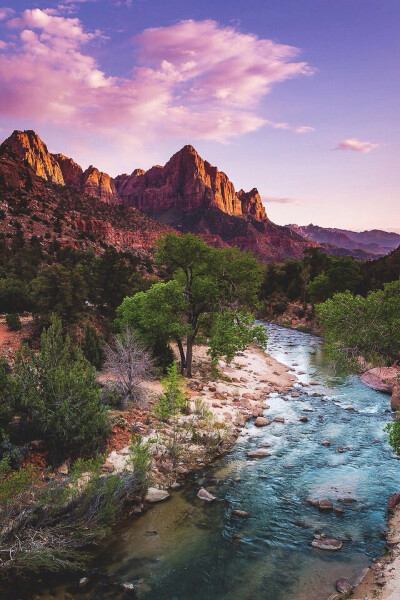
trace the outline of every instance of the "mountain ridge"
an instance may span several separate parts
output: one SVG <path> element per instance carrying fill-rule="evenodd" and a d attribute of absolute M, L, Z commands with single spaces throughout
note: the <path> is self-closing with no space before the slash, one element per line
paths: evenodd
<path fill-rule="evenodd" d="M 32 176 L 58 188 L 58 195 L 64 189 L 82 194 L 83 204 L 87 209 L 88 196 L 101 202 L 96 205 L 99 218 L 91 214 L 91 227 L 81 224 L 81 229 L 92 228 L 102 236 L 107 229 L 107 223 L 102 221 L 109 219 L 112 211 L 124 206 L 131 223 L 134 209 L 139 220 L 144 225 L 145 219 L 138 216 L 146 214 L 152 223 L 158 223 L 159 232 L 172 229 L 179 231 L 191 231 L 203 237 L 208 243 L 218 246 L 236 245 L 243 250 L 252 250 L 260 260 L 278 262 L 288 258 L 300 258 L 306 246 L 316 245 L 286 227 L 277 225 L 269 220 L 257 189 L 237 192 L 227 175 L 200 157 L 193 146 L 187 145 L 173 155 L 164 167 L 157 165 L 146 171 L 135 169 L 131 175 L 120 175 L 114 179 L 92 166 L 84 171 L 74 160 L 62 154 L 51 154 L 44 143 L 33 130 L 15 131 L 0 145 L 0 156 L 15 162 L 15 173 L 23 166 L 31 173 L 17 176 L 27 181 Z M 7 179 L 18 186 L 11 169 L 6 169 L 3 163 L 3 172 L 0 177 L 6 185 Z M 102 210 L 101 203 L 109 205 L 110 211 Z M 119 236 L 106 235 L 107 239 Z"/>

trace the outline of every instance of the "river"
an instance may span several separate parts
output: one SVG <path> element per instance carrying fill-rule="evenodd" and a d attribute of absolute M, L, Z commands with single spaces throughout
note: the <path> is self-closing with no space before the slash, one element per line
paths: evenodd
<path fill-rule="evenodd" d="M 299 381 L 295 388 L 300 396 L 270 394 L 268 416 L 284 416 L 285 422 L 258 429 L 249 421 L 231 452 L 218 462 L 192 477 L 181 490 L 173 492 L 167 502 L 156 505 L 140 517 L 121 524 L 109 544 L 96 559 L 95 566 L 108 572 L 113 581 L 133 582 L 139 600 L 325 600 L 335 592 L 335 580 L 342 576 L 356 582 L 370 561 L 383 553 L 387 498 L 400 488 L 400 464 L 389 447 L 384 427 L 391 417 L 388 413 L 389 397 L 363 386 L 356 376 L 340 378 L 331 370 L 318 337 L 268 324 L 268 352 L 276 359 L 292 368 Z M 343 549 L 337 552 L 321 551 L 310 546 L 315 533 L 321 533 L 343 540 Z M 327 499 L 344 508 L 344 513 L 323 513 L 305 502 L 310 499 Z M 247 452 L 269 442 L 271 456 L 258 460 L 247 458 Z M 211 504 L 204 504 L 195 497 L 200 484 L 219 498 Z M 91 599 L 116 598 L 118 593 L 103 595 L 97 591 L 78 596 Z M 235 508 L 248 511 L 248 519 L 232 518 L 231 511 Z M 357 500 L 352 503 L 341 503 L 337 500 L 347 496 Z M 45 597 L 65 597 L 60 589 Z M 308 423 L 299 423 L 300 416 L 308 416 Z M 330 447 L 321 446 L 323 439 L 332 442 Z M 304 387 L 299 382 L 319 384 Z M 345 410 L 350 404 L 355 410 Z"/>

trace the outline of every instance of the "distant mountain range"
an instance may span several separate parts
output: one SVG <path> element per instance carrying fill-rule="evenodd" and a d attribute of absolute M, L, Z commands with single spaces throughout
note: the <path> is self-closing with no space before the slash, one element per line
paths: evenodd
<path fill-rule="evenodd" d="M 336 254 L 344 254 L 347 250 L 359 259 L 374 258 L 385 255 L 400 245 L 400 234 L 393 232 L 388 232 L 376 229 L 368 231 L 356 232 L 349 230 L 334 228 L 326 228 L 311 224 L 304 226 L 290 224 L 286 226 L 309 240 L 316 242 Z"/>
<path fill-rule="evenodd" d="M 400 235 L 378 231 L 358 233 L 335 229 L 326 229 L 311 225 L 305 227 L 276 225 L 268 217 L 257 189 L 236 191 L 226 174 L 200 157 L 192 145 L 183 146 L 164 166 L 154 166 L 148 170 L 136 169 L 129 175 L 124 174 L 114 178 L 92 166 L 84 170 L 72 159 L 62 154 L 51 154 L 35 131 L 15 131 L 0 146 L 0 231 L 8 238 L 18 230 L 27 238 L 35 234 L 46 244 L 56 241 L 62 246 L 69 245 L 79 249 L 91 246 L 98 253 L 108 244 L 120 250 L 149 253 L 159 235 L 167 231 L 192 232 L 198 234 L 209 244 L 220 247 L 234 245 L 244 250 L 250 250 L 264 262 L 280 262 L 288 258 L 301 258 L 305 247 L 320 246 L 327 252 L 339 255 L 351 255 L 361 259 L 375 258 L 386 254 L 400 243 Z"/>

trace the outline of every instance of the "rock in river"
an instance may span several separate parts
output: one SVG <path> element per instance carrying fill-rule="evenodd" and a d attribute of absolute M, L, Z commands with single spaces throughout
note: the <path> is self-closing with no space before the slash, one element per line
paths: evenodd
<path fill-rule="evenodd" d="M 337 551 L 341 549 L 343 545 L 343 543 L 339 540 L 332 538 L 321 538 L 319 539 L 315 538 L 312 542 L 312 546 L 314 547 L 322 550 Z"/>
<path fill-rule="evenodd" d="M 147 492 L 146 499 L 148 502 L 152 503 L 159 502 L 165 500 L 169 497 L 169 493 L 165 490 L 162 490 L 155 488 L 150 487 Z"/>
<path fill-rule="evenodd" d="M 266 449 L 262 448 L 258 448 L 258 449 L 253 451 L 249 451 L 247 454 L 248 457 L 252 457 L 257 458 L 267 457 L 271 455 Z"/>
<path fill-rule="evenodd" d="M 271 422 L 272 421 L 264 417 L 257 417 L 254 422 L 254 425 L 258 427 L 263 427 L 269 425 Z"/>
<path fill-rule="evenodd" d="M 198 491 L 197 497 L 202 500 L 207 502 L 211 502 L 215 500 L 217 498 L 210 493 L 204 488 L 200 488 L 199 493 Z"/>
<path fill-rule="evenodd" d="M 347 594 L 351 592 L 353 588 L 348 579 L 344 578 L 341 578 L 336 581 L 336 589 L 339 593 L 343 594 Z"/>
<path fill-rule="evenodd" d="M 249 516 L 249 513 L 245 511 L 236 509 L 234 510 L 232 510 L 232 516 L 240 517 L 241 518 L 245 518 Z"/>

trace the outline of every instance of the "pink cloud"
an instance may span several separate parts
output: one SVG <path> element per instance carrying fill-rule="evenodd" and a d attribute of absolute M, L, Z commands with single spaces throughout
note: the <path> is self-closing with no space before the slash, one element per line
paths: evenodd
<path fill-rule="evenodd" d="M 224 142 L 235 136 L 258 129 L 269 122 L 263 117 L 260 108 L 261 101 L 274 85 L 292 77 L 311 74 L 312 70 L 306 63 L 297 61 L 298 49 L 249 34 L 245 34 L 232 27 L 224 27 L 213 21 L 184 21 L 171 26 L 148 29 L 133 38 L 138 58 L 129 76 L 122 77 L 106 76 L 90 52 L 90 44 L 104 39 L 99 31 L 87 32 L 79 19 L 57 15 L 54 10 L 28 9 L 16 17 L 8 18 L 6 24 L 12 40 L 0 55 L 0 114 L 4 116 L 29 118 L 33 122 L 49 122 L 108 134 L 120 140 L 141 141 L 174 135 L 189 138 L 201 138 Z M 295 127 L 286 127 L 298 132 L 312 129 L 307 126 Z"/>
<path fill-rule="evenodd" d="M 351 138 L 342 141 L 338 143 L 338 145 L 332 150 L 347 150 L 364 153 L 367 153 L 376 148 L 379 147 L 379 144 L 368 141 L 361 141 L 355 138 Z"/>
<path fill-rule="evenodd" d="M 264 203 L 269 204 L 269 203 L 290 204 L 294 204 L 296 205 L 301 203 L 301 201 L 299 198 L 289 197 L 266 197 L 268 198 L 263 198 Z"/>

